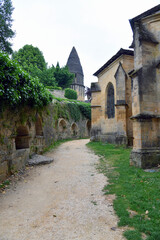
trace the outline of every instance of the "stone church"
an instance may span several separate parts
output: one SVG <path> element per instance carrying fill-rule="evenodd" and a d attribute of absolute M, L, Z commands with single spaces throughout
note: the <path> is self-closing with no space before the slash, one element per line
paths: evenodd
<path fill-rule="evenodd" d="M 133 144 L 133 149 L 131 154 L 130 163 L 138 167 L 147 168 L 160 164 L 160 4 L 130 20 L 130 24 L 133 32 L 133 41 L 131 47 L 135 51 L 121 49 L 97 71 L 93 74 L 98 77 L 98 82 L 91 84 L 92 98 L 92 123 L 91 140 L 103 140 L 112 143 L 131 145 Z"/>
<path fill-rule="evenodd" d="M 68 66 L 69 71 L 75 75 L 73 82 L 71 86 L 72 89 L 76 91 L 78 96 L 78 100 L 83 101 L 84 101 L 85 97 L 85 93 L 84 78 L 83 70 L 81 65 L 79 57 L 75 48 L 76 47 L 73 47 L 70 54 L 66 65 Z"/>

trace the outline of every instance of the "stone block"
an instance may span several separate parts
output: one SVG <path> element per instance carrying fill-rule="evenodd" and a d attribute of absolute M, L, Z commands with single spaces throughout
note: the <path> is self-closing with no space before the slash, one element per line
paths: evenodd
<path fill-rule="evenodd" d="M 149 168 L 156 167 L 160 164 L 160 150 L 139 149 L 135 150 L 132 150 L 130 157 L 130 165 L 138 167 L 145 169 Z"/>
<path fill-rule="evenodd" d="M 30 150 L 31 149 L 19 149 L 21 150 L 16 150 L 12 155 L 10 161 L 10 169 L 11 173 L 13 173 L 18 170 L 25 167 L 26 164 L 29 158 Z"/>

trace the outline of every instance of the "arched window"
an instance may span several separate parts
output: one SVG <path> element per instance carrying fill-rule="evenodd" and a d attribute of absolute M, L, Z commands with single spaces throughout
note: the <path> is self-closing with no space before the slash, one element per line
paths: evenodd
<path fill-rule="evenodd" d="M 112 83 L 109 83 L 107 87 L 107 100 L 106 113 L 109 119 L 110 118 L 114 118 L 115 116 L 115 110 L 114 95 L 114 88 Z"/>

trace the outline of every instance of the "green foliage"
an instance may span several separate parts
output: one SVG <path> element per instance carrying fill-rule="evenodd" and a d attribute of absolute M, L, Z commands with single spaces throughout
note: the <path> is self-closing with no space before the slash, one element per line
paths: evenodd
<path fill-rule="evenodd" d="M 53 115 L 55 120 L 58 120 L 59 118 L 63 118 L 68 120 L 69 118 L 69 116 L 67 104 L 66 104 L 62 102 L 58 102 L 58 101 L 54 103 L 54 111 Z"/>
<path fill-rule="evenodd" d="M 65 91 L 65 95 L 64 96 L 69 99 L 72 99 L 77 100 L 77 92 L 74 90 L 70 88 L 66 88 Z"/>
<path fill-rule="evenodd" d="M 1 50 L 10 54 L 12 53 L 12 49 L 11 47 L 12 45 L 9 40 L 14 37 L 15 34 L 11 28 L 12 26 L 12 15 L 13 9 L 14 9 L 12 5 L 12 1 L 10 0 L 0 0 L 0 48 Z"/>
<path fill-rule="evenodd" d="M 89 103 L 80 102 L 79 105 L 80 110 L 81 112 L 86 118 L 91 120 L 91 104 Z"/>
<path fill-rule="evenodd" d="M 81 114 L 79 113 L 81 113 L 79 108 L 78 104 L 74 103 L 71 103 L 71 102 L 67 104 L 68 106 L 68 107 L 70 114 L 71 118 L 76 122 L 78 122 L 80 119 Z"/>
<path fill-rule="evenodd" d="M 138 240 L 141 240 L 142 239 L 141 234 L 137 231 L 131 230 L 127 230 L 124 234 L 125 237 L 129 240 L 136 240 L 134 239 Z"/>
<path fill-rule="evenodd" d="M 32 78 L 29 74 L 22 70 L 18 64 L 12 60 L 5 54 L 1 52 L 0 53 L 0 107 L 7 106 L 14 108 L 18 106 L 23 105 L 23 106 L 27 105 L 31 107 L 39 108 L 44 106 L 48 104 L 48 103 L 52 101 L 52 96 L 44 86 L 39 82 L 38 78 Z"/>
<path fill-rule="evenodd" d="M 44 58 L 43 53 L 36 47 L 31 46 L 33 45 L 25 45 L 25 46 L 12 54 L 12 58 L 18 62 L 23 68 L 26 71 L 31 74 L 34 72 L 34 68 L 36 68 L 42 71 L 45 69 L 46 69 L 46 65 L 47 65 Z"/>
<path fill-rule="evenodd" d="M 47 64 L 45 61 L 43 54 L 37 47 L 33 47 L 32 45 L 25 45 L 25 46 L 12 54 L 12 58 L 18 62 L 22 68 L 26 71 L 33 77 L 38 77 L 41 83 L 45 86 L 58 87 L 65 88 L 70 87 L 74 77 L 74 75 L 70 73 L 67 67 L 62 67 L 61 69 L 58 63 L 57 64 L 56 68 L 52 65 L 51 67 L 47 68 Z"/>
<path fill-rule="evenodd" d="M 114 208 L 120 220 L 118 224 L 120 226 L 127 226 L 131 227 L 136 230 L 124 232 L 125 237 L 129 240 L 133 239 L 137 239 L 142 240 L 142 232 L 146 235 L 146 240 L 156 240 L 160 239 L 160 217 L 160 172 L 146 172 L 142 169 L 139 169 L 129 165 L 130 149 L 126 149 L 109 144 L 105 144 L 100 142 L 93 142 L 88 144 L 97 154 L 103 156 L 98 166 L 99 170 L 105 174 L 109 179 L 109 183 L 104 189 L 104 194 L 116 194 L 116 198 L 114 201 Z M 130 211 L 134 211 L 135 215 L 131 216 Z"/>
<path fill-rule="evenodd" d="M 57 85 L 53 74 L 54 70 L 54 67 L 48 68 L 47 67 L 47 63 L 46 63 L 42 52 L 36 47 L 31 46 L 33 45 L 26 45 L 22 47 L 24 48 L 19 49 L 18 52 L 14 52 L 12 55 L 12 59 L 16 60 L 24 70 L 28 72 L 32 77 L 38 77 L 41 83 L 43 83 L 46 87 L 46 85 L 53 86 L 53 87 Z"/>
<path fill-rule="evenodd" d="M 85 103 L 80 101 L 67 99 L 59 98 L 58 98 L 54 96 L 52 97 L 60 102 L 64 102 L 68 103 L 68 107 L 70 114 L 73 119 L 77 119 L 74 121 L 79 121 L 80 119 L 80 114 L 86 118 L 91 120 L 91 104 L 89 103 Z M 78 116 L 75 116 L 76 115 Z"/>
<path fill-rule="evenodd" d="M 74 74 L 70 73 L 67 66 L 60 68 L 59 63 L 57 63 L 57 65 L 55 69 L 54 70 L 54 76 L 59 87 L 62 87 L 63 89 L 65 88 L 69 88 L 72 83 L 74 78 Z"/>

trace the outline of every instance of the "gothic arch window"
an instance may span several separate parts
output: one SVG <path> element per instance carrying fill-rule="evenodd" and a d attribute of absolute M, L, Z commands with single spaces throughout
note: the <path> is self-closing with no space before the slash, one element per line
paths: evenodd
<path fill-rule="evenodd" d="M 107 96 L 106 109 L 106 113 L 109 119 L 110 118 L 114 118 L 115 116 L 115 107 L 114 92 L 114 88 L 112 83 L 109 83 L 107 87 L 107 91 L 106 92 Z"/>

